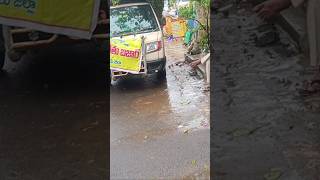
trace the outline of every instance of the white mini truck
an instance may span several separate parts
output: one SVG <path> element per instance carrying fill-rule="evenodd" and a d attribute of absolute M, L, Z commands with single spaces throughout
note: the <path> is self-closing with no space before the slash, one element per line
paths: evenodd
<path fill-rule="evenodd" d="M 155 12 L 150 3 L 144 2 L 136 2 L 132 3 L 130 2 L 128 3 L 122 3 L 115 6 L 111 6 L 110 13 L 110 31 L 111 37 L 134 37 L 143 38 L 144 40 L 145 53 L 143 53 L 144 57 L 142 63 L 142 67 L 139 74 L 150 74 L 157 73 L 157 77 L 161 79 L 165 78 L 166 74 L 166 59 L 164 47 L 164 39 L 162 30 L 158 19 Z M 113 80 L 117 79 L 119 77 L 124 76 L 130 74 L 127 72 L 117 71 L 111 70 L 111 76 Z"/>

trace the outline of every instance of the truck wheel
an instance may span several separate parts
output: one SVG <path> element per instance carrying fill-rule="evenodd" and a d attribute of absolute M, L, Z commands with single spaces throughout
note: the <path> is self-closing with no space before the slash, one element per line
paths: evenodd
<path fill-rule="evenodd" d="M 110 70 L 110 78 L 109 76 L 110 80 L 109 83 L 110 81 L 110 86 L 112 86 L 112 72 Z"/>
<path fill-rule="evenodd" d="M 157 78 L 158 80 L 162 80 L 166 79 L 166 68 L 165 67 L 163 68 L 157 72 Z"/>
<path fill-rule="evenodd" d="M 110 86 L 113 86 L 112 82 L 113 83 L 117 80 L 115 79 L 117 78 L 113 77 L 112 72 L 110 69 Z"/>

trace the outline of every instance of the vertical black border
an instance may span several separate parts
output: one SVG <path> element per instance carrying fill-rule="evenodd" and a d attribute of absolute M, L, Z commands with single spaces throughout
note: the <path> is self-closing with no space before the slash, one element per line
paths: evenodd
<path fill-rule="evenodd" d="M 109 51 L 110 45 L 110 23 L 108 23 L 108 31 L 109 37 L 107 41 L 106 66 L 106 82 L 107 86 L 106 96 L 106 100 L 107 104 L 106 109 L 106 118 L 107 124 L 106 130 L 107 152 L 107 160 L 106 158 L 107 170 L 106 179 L 110 179 L 110 84 L 111 80 L 110 73 L 110 55 Z M 104 0 L 107 1 L 107 5 L 106 10 L 107 18 L 110 19 L 110 8 L 111 4 L 110 0 Z"/>
<path fill-rule="evenodd" d="M 215 54 L 214 47 L 214 28 L 213 17 L 214 15 L 212 11 L 214 5 L 213 2 L 215 0 L 211 0 L 210 3 L 210 34 L 209 39 L 210 45 L 210 152 L 210 179 L 213 179 L 214 170 L 214 166 L 213 161 L 214 156 L 212 152 L 213 142 L 213 124 L 214 126 L 213 118 L 214 116 L 213 109 L 214 91 L 213 92 L 214 86 L 214 82 L 213 84 L 214 78 L 214 73 L 213 69 L 214 65 L 214 58 Z"/>

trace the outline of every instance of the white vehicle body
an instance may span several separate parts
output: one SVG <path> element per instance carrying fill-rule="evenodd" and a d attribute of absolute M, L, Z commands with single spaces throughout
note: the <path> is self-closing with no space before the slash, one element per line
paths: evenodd
<path fill-rule="evenodd" d="M 135 37 L 144 38 L 144 43 L 146 47 L 146 53 L 145 57 L 146 65 L 147 72 L 140 72 L 143 73 L 165 72 L 166 59 L 164 47 L 164 38 L 162 30 L 159 22 L 155 12 L 152 7 L 149 3 L 126 3 L 119 5 L 115 6 L 111 6 L 110 21 L 110 29 L 111 37 Z M 143 26 L 147 27 L 152 25 L 152 29 L 148 30 L 140 31 L 134 31 L 127 33 L 123 33 L 123 28 L 120 27 L 117 22 L 119 21 L 118 17 L 114 14 L 120 13 L 124 13 L 127 11 L 134 11 L 142 14 L 138 17 L 143 19 L 137 22 L 137 17 L 131 17 L 125 22 L 124 22 L 129 29 L 132 27 L 133 29 L 139 27 L 140 30 Z M 126 75 L 129 73 L 113 72 L 113 77 Z M 142 17 L 144 12 L 149 15 Z M 149 10 L 151 12 L 145 12 Z"/>

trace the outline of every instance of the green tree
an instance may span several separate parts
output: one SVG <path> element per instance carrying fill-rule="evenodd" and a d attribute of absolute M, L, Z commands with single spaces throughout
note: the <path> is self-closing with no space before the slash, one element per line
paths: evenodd
<path fill-rule="evenodd" d="M 171 7 L 175 7 L 177 2 L 177 0 L 168 0 L 169 6 Z"/>
<path fill-rule="evenodd" d="M 197 13 L 197 19 L 202 25 L 201 24 L 201 29 L 199 35 L 200 43 L 202 47 L 207 49 L 209 48 L 210 26 L 210 0 L 190 0 L 190 2 L 195 4 L 195 8 Z"/>

